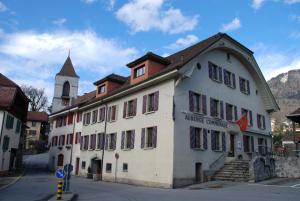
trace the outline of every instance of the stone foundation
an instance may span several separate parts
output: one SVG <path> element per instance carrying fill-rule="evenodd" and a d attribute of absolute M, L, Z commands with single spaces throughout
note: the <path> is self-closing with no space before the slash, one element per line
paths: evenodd
<path fill-rule="evenodd" d="M 275 172 L 277 177 L 298 178 L 300 178 L 300 158 L 296 157 L 275 157 Z"/>

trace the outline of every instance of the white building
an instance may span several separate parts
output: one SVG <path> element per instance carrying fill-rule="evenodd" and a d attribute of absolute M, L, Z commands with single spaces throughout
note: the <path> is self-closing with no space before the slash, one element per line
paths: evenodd
<path fill-rule="evenodd" d="M 19 168 L 22 163 L 22 140 L 21 142 L 23 131 L 23 126 L 26 122 L 26 118 L 29 100 L 22 91 L 19 86 L 0 73 L 0 175 L 5 175 L 9 172 Z"/>
<path fill-rule="evenodd" d="M 75 168 L 74 174 L 86 176 L 88 172 L 96 175 L 100 175 L 104 181 L 113 181 L 143 185 L 170 188 L 203 181 L 205 177 L 221 167 L 225 161 L 234 160 L 238 158 L 249 159 L 257 152 L 263 152 L 271 147 L 271 134 L 270 113 L 279 110 L 278 106 L 253 56 L 252 52 L 226 34 L 219 33 L 195 45 L 164 58 L 150 52 L 127 65 L 131 70 L 131 75 L 127 78 L 113 74 L 95 82 L 96 90 L 77 98 L 71 106 L 50 115 L 50 119 L 52 123 L 51 144 L 49 163 L 53 169 L 71 161 Z M 245 132 L 241 132 L 235 123 L 243 114 L 247 115 L 250 124 Z M 212 167 L 220 158 L 224 159 L 218 167 Z"/>

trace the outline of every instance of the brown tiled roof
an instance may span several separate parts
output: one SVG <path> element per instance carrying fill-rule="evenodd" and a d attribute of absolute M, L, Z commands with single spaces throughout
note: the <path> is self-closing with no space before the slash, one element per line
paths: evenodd
<path fill-rule="evenodd" d="M 139 63 L 143 62 L 144 61 L 149 59 L 157 62 L 160 63 L 167 65 L 170 64 L 170 61 L 167 59 L 158 55 L 153 53 L 154 52 L 147 52 L 145 55 L 127 64 L 128 67 L 133 67 Z"/>
<path fill-rule="evenodd" d="M 5 109 L 3 108 L 8 108 L 13 104 L 14 98 L 16 94 L 17 90 L 17 88 L 15 87 L 0 86 L 0 108 Z"/>
<path fill-rule="evenodd" d="M 94 82 L 94 85 L 98 85 L 104 82 L 110 80 L 108 81 L 112 81 L 123 84 L 124 83 L 125 83 L 128 78 L 129 77 L 124 77 L 120 75 L 115 74 L 111 74 L 107 76 L 102 79 L 98 80 L 99 81 Z"/>
<path fill-rule="evenodd" d="M 94 98 L 95 96 L 96 98 L 96 90 L 90 92 L 88 93 L 83 94 L 85 95 L 80 96 L 76 97 L 78 98 L 74 100 L 73 105 L 78 105 L 87 101 Z"/>
<path fill-rule="evenodd" d="M 288 115 L 299 115 L 300 117 L 300 107 L 294 111 Z"/>
<path fill-rule="evenodd" d="M 32 121 L 47 122 L 48 120 L 48 114 L 46 112 L 42 112 L 28 111 L 27 114 L 27 119 L 28 121 Z"/>
<path fill-rule="evenodd" d="M 64 76 L 75 77 L 79 77 L 76 73 L 73 66 L 72 62 L 69 56 L 68 56 L 66 60 L 59 73 L 56 74 L 59 75 Z"/>
<path fill-rule="evenodd" d="M 0 73 L 0 86 L 16 87 L 18 87 L 18 85 L 11 80 L 7 78 L 7 77 Z"/>

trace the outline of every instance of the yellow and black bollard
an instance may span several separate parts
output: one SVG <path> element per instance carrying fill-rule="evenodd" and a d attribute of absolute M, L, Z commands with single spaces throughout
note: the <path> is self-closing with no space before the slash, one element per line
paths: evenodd
<path fill-rule="evenodd" d="M 57 188 L 57 199 L 55 200 L 62 200 L 62 191 L 63 181 L 61 179 L 58 181 Z"/>

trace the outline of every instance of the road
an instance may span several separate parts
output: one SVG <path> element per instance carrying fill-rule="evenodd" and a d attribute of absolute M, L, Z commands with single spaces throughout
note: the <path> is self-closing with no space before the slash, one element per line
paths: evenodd
<path fill-rule="evenodd" d="M 264 182 L 259 184 L 239 183 L 224 183 L 220 185 L 209 185 L 197 187 L 193 190 L 187 188 L 177 189 L 167 189 L 151 188 L 105 182 L 97 182 L 81 177 L 72 177 L 71 189 L 79 195 L 77 200 L 84 201 L 92 201 L 96 200 L 107 201 L 126 201 L 130 200 L 139 201 L 151 201 L 155 200 L 166 201 L 191 201 L 198 200 L 209 201 L 241 201 L 299 201 L 300 193 L 300 180 L 277 180 L 273 182 Z M 43 155 L 30 156 L 25 159 L 26 167 L 26 173 L 18 182 L 6 189 L 0 192 L 0 201 L 43 201 L 56 191 L 56 180 L 53 173 L 48 173 L 46 169 L 47 155 Z"/>

